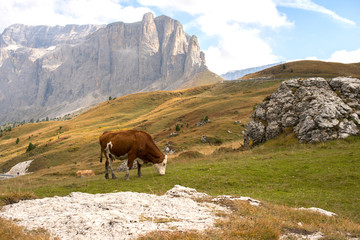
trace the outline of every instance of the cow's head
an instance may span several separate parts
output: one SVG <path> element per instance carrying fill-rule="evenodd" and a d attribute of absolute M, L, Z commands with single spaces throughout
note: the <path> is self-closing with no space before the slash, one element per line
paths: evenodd
<path fill-rule="evenodd" d="M 153 165 L 157 172 L 161 175 L 165 175 L 166 168 L 167 162 L 167 156 L 166 154 L 164 159 L 163 162 L 158 163 L 154 164 Z"/>

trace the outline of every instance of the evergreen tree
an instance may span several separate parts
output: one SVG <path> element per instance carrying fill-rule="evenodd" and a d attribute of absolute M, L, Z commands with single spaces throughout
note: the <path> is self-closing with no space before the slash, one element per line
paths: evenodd
<path fill-rule="evenodd" d="M 34 145 L 30 142 L 27 149 L 26 148 L 26 152 L 28 152 L 34 149 L 35 149 L 35 145 Z"/>

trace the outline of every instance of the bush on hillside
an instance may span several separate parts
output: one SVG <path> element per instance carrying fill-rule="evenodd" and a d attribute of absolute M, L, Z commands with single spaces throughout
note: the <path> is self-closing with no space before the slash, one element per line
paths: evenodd
<path fill-rule="evenodd" d="M 29 152 L 36 148 L 35 145 L 34 145 L 30 142 L 26 150 L 26 152 Z"/>

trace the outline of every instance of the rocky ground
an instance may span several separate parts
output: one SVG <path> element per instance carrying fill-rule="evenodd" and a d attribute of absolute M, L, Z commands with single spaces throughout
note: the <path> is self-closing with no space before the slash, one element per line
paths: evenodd
<path fill-rule="evenodd" d="M 191 229 L 202 231 L 207 228 L 212 227 L 216 219 L 215 213 L 220 211 L 225 212 L 230 210 L 213 203 L 199 202 L 192 199 L 206 196 L 206 194 L 200 193 L 193 189 L 177 185 L 162 196 L 150 194 L 130 192 L 122 192 L 103 194 L 91 194 L 76 192 L 64 197 L 56 197 L 22 201 L 16 204 L 5 206 L 0 213 L 0 217 L 15 220 L 20 225 L 24 226 L 28 229 L 44 228 L 50 232 L 52 236 L 56 236 L 63 239 L 133 239 L 148 232 L 156 230 L 178 230 L 183 231 Z"/>

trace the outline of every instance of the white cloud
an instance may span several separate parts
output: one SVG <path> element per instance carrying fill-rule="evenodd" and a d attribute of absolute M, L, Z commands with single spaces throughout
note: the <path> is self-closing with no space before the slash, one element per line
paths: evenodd
<path fill-rule="evenodd" d="M 189 25 L 198 27 L 204 34 L 210 38 L 215 37 L 219 39 L 219 43 L 204 50 L 207 64 L 210 70 L 220 74 L 224 73 L 230 70 L 245 68 L 265 64 L 272 63 L 279 60 L 272 52 L 271 47 L 261 38 L 259 29 L 264 28 L 269 28 L 273 29 L 281 27 L 292 27 L 293 23 L 288 21 L 286 16 L 277 11 L 276 6 L 272 0 L 254 0 L 250 1 L 228 0 L 217 1 L 211 0 L 179 0 L 175 1 L 163 0 L 138 0 L 143 6 L 155 6 L 159 8 L 164 12 L 185 12 L 194 16 L 195 20 Z"/>
<path fill-rule="evenodd" d="M 307 57 L 303 60 L 320 60 L 315 56 L 309 56 L 311 57 Z"/>
<path fill-rule="evenodd" d="M 253 0 L 249 1 L 229 0 L 223 0 L 220 2 L 212 0 L 179 0 L 175 1 L 161 0 L 138 0 L 143 6 L 155 6 L 167 12 L 171 12 L 180 11 L 188 13 L 192 15 L 205 16 L 209 18 L 212 18 L 217 21 L 221 21 L 230 23 L 235 22 L 258 24 L 263 26 L 278 27 L 286 25 L 292 25 L 292 23 L 288 22 L 285 15 L 281 15 L 277 10 L 275 5 L 272 0 Z"/>
<path fill-rule="evenodd" d="M 332 62 L 351 63 L 355 63 L 360 62 L 360 47 L 359 49 L 352 51 L 342 50 L 334 52 L 329 59 L 326 60 Z"/>
<path fill-rule="evenodd" d="M 233 27 L 232 29 L 223 33 L 223 37 L 217 46 L 213 46 L 203 52 L 205 52 L 206 61 L 209 69 L 219 74 L 225 73 L 230 70 L 238 70 L 240 69 L 263 65 L 279 61 L 278 57 L 272 54 L 272 51 L 269 45 L 259 38 L 259 31 L 253 30 L 243 30 Z"/>
<path fill-rule="evenodd" d="M 348 19 L 340 16 L 333 11 L 326 8 L 313 2 L 310 0 L 275 0 L 277 5 L 287 7 L 295 8 L 312 11 L 319 12 L 330 16 L 336 20 L 351 25 L 356 25 L 354 21 Z"/>
<path fill-rule="evenodd" d="M 152 11 L 148 8 L 144 7 L 123 7 L 120 2 L 116 0 L 104 0 L 100 1 L 96 0 L 69 0 L 65 1 L 61 0 L 2 0 L 0 7 L 0 31 L 12 24 L 19 23 L 30 25 L 55 25 L 78 24 L 103 24 L 118 21 L 131 22 L 140 21 L 144 13 Z"/>

